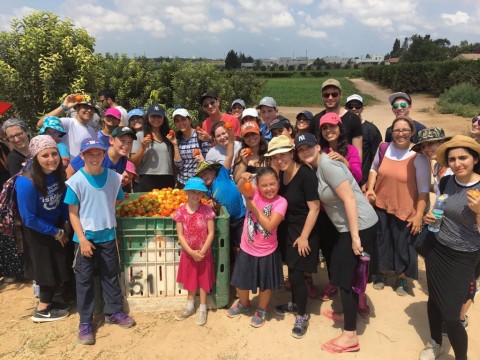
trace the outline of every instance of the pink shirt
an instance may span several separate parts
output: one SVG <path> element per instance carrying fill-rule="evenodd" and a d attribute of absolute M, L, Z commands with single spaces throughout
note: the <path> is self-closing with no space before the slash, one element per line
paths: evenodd
<path fill-rule="evenodd" d="M 266 256 L 274 252 L 278 246 L 277 235 L 277 229 L 275 229 L 270 232 L 264 229 L 253 214 L 247 210 L 241 240 L 240 248 L 248 254 L 258 257 Z M 285 198 L 277 195 L 274 199 L 269 200 L 262 197 L 255 186 L 253 201 L 256 205 L 258 209 L 268 216 L 275 212 L 279 214 L 284 218 L 288 204 Z"/>
<path fill-rule="evenodd" d="M 215 218 L 215 214 L 212 209 L 208 206 L 201 204 L 200 205 L 196 212 L 192 214 L 189 214 L 185 205 L 182 206 L 177 210 L 173 219 L 177 222 L 183 223 L 183 233 L 186 241 L 193 250 L 200 250 L 205 243 L 208 233 L 207 221 Z"/>
<path fill-rule="evenodd" d="M 241 135 L 241 131 L 240 124 L 238 120 L 235 116 L 229 114 L 223 113 L 221 121 L 225 122 L 223 123 L 230 122 L 232 125 L 233 130 L 235 136 L 240 137 Z M 208 118 L 203 121 L 202 125 L 202 129 L 208 133 L 210 134 L 213 125 L 211 120 L 212 119 Z"/>

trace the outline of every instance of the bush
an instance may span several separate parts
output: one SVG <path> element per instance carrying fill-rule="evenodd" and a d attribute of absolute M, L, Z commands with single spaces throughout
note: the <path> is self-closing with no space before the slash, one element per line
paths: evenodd
<path fill-rule="evenodd" d="M 480 112 L 480 89 L 468 83 L 464 83 L 453 86 L 447 91 L 440 95 L 437 105 L 438 110 L 442 113 L 453 113 L 461 116 L 470 117 L 477 116 Z"/>

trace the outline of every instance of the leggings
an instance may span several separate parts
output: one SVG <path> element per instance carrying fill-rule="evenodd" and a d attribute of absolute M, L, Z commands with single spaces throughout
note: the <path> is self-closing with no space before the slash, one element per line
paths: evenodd
<path fill-rule="evenodd" d="M 340 287 L 340 292 L 343 309 L 344 317 L 344 330 L 349 331 L 356 331 L 357 314 L 358 302 L 358 294 L 354 292 L 351 288 L 347 289 Z"/>
<path fill-rule="evenodd" d="M 57 287 L 58 286 L 51 286 L 39 285 L 40 289 L 39 298 L 40 302 L 48 304 L 52 303 L 53 298 L 55 294 Z"/>
<path fill-rule="evenodd" d="M 466 331 L 459 318 L 450 321 L 442 319 L 442 316 L 440 311 L 435 304 L 433 300 L 429 298 L 427 305 L 427 310 L 430 329 L 432 339 L 438 344 L 442 344 L 442 321 L 446 323 L 447 333 L 450 342 L 455 354 L 455 359 L 460 360 L 467 360 L 468 338 Z"/>
<path fill-rule="evenodd" d="M 288 276 L 291 283 L 292 298 L 292 302 L 296 304 L 298 311 L 298 315 L 303 316 L 306 312 L 307 301 L 308 297 L 307 288 L 304 276 L 305 272 L 300 270 L 288 268 Z"/>

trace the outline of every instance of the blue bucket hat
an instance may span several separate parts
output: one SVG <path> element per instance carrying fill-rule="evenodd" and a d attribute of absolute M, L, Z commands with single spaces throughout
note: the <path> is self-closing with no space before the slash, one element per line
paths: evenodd
<path fill-rule="evenodd" d="M 47 128 L 50 128 L 57 131 L 61 133 L 60 137 L 63 137 L 66 133 L 61 122 L 59 118 L 54 116 L 49 116 L 44 119 L 43 124 L 41 128 L 38 133 L 38 135 L 40 135 L 44 134 Z"/>
<path fill-rule="evenodd" d="M 207 192 L 208 190 L 203 179 L 202 179 L 198 177 L 192 177 L 187 180 L 183 189 L 184 190 L 192 190 L 204 192 Z"/>
<path fill-rule="evenodd" d="M 138 109 L 134 109 L 130 111 L 129 111 L 127 115 L 129 121 L 132 116 L 138 116 L 142 117 L 144 116 L 144 112 L 142 110 Z"/>

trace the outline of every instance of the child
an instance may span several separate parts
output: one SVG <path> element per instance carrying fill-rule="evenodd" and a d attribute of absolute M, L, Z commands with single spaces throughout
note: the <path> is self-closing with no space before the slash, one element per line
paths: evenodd
<path fill-rule="evenodd" d="M 259 112 L 259 115 L 263 123 L 260 125 L 260 129 L 264 137 L 267 141 L 270 141 L 272 137 L 272 134 L 270 130 L 270 125 L 273 119 L 277 116 L 278 112 L 276 101 L 271 97 L 263 97 L 256 108 Z"/>
<path fill-rule="evenodd" d="M 122 188 L 125 193 L 130 193 L 135 192 L 135 188 L 137 184 L 138 187 L 138 179 L 139 177 L 136 171 L 136 167 L 135 166 L 132 162 L 128 161 L 127 161 L 125 170 L 121 177 L 123 178 L 122 183 L 124 184 Z"/>
<path fill-rule="evenodd" d="M 260 288 L 260 292 L 257 310 L 251 320 L 250 325 L 254 327 L 260 327 L 264 325 L 268 305 L 273 289 L 278 288 L 283 278 L 282 262 L 277 241 L 277 227 L 284 218 L 287 207 L 287 201 L 282 197 L 277 195 L 279 188 L 279 181 L 277 173 L 269 166 L 258 170 L 256 175 L 257 185 L 252 188 L 251 183 L 253 175 L 249 173 L 244 173 L 238 184 L 238 188 L 246 198 L 248 212 L 245 218 L 239 253 L 235 263 L 231 283 L 236 289 L 239 301 L 227 311 L 227 316 L 232 318 L 250 310 L 249 289 L 254 293 Z"/>
<path fill-rule="evenodd" d="M 63 166 L 67 167 L 70 161 L 70 153 L 68 148 L 66 144 L 62 140 L 66 133 L 62 124 L 59 118 L 54 116 L 50 116 L 45 118 L 42 126 L 38 133 L 39 136 L 43 134 L 51 136 L 57 144 L 58 150 L 60 154 L 62 161 Z"/>
<path fill-rule="evenodd" d="M 207 310 L 206 306 L 207 296 L 215 280 L 213 257 L 210 248 L 212 244 L 214 235 L 214 222 L 215 214 L 211 208 L 201 203 L 202 198 L 207 191 L 207 187 L 202 179 L 197 177 L 191 177 L 187 181 L 183 190 L 187 192 L 188 202 L 177 210 L 174 219 L 176 222 L 176 226 L 179 242 L 182 247 L 182 252 L 177 277 L 177 282 L 183 284 L 183 288 L 188 291 L 188 298 L 187 307 L 176 315 L 175 319 L 180 321 L 190 317 L 194 312 L 194 300 L 197 289 L 199 289 L 200 295 L 200 305 L 197 312 L 197 317 L 196 324 L 202 326 L 206 324 L 207 320 Z"/>
<path fill-rule="evenodd" d="M 123 199 L 124 195 L 121 189 L 121 175 L 109 169 L 103 168 L 101 165 L 106 153 L 104 145 L 96 138 L 87 138 L 81 142 L 80 154 L 86 164 L 67 181 L 67 193 L 64 200 L 69 206 L 70 221 L 74 232 L 75 251 L 74 270 L 76 274 L 77 308 L 80 318 L 79 332 L 77 342 L 84 345 L 93 345 L 95 341 L 92 324 L 95 300 L 94 295 L 93 273 L 95 261 L 98 260 L 99 274 L 103 291 L 105 322 L 111 324 L 117 324 L 125 328 L 129 328 L 135 325 L 135 321 L 122 311 L 122 297 L 119 279 L 119 262 L 117 245 L 115 237 L 115 200 Z"/>

